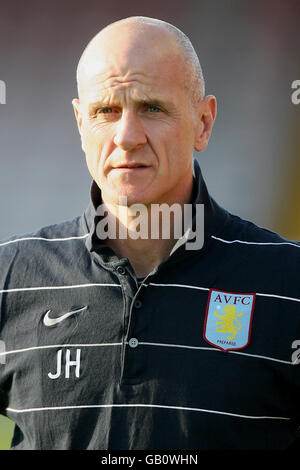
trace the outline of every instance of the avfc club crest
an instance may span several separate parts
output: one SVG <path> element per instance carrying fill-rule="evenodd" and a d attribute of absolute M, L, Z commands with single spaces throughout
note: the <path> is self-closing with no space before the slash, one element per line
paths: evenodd
<path fill-rule="evenodd" d="M 215 346 L 225 352 L 227 351 L 243 349 L 249 344 L 250 338 L 252 318 L 255 300 L 255 293 L 238 293 L 226 292 L 213 289 L 210 289 L 207 305 L 203 336 L 206 342 Z"/>

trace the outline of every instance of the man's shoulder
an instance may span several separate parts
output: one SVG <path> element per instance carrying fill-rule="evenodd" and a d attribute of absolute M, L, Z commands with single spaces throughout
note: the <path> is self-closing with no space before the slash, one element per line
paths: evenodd
<path fill-rule="evenodd" d="M 59 223 L 45 226 L 29 233 L 18 234 L 2 240 L 0 240 L 0 259 L 2 263 L 6 259 L 11 259 L 21 253 L 23 258 L 27 257 L 38 256 L 41 251 L 55 248 L 56 249 L 63 244 L 66 246 L 67 242 L 75 242 L 78 240 L 84 240 L 87 236 L 87 232 L 82 215 Z"/>
<path fill-rule="evenodd" d="M 221 231 L 212 236 L 217 255 L 221 259 L 225 259 L 230 272 L 248 285 L 250 291 L 260 292 L 299 299 L 300 283 L 298 274 L 300 262 L 300 242 L 285 237 L 276 232 L 230 213 L 227 222 Z"/>
<path fill-rule="evenodd" d="M 286 245 L 289 246 L 295 246 L 296 248 L 300 248 L 300 241 L 293 240 L 285 237 L 276 232 L 261 226 L 251 221 L 242 218 L 234 214 L 230 214 L 230 221 L 223 234 L 232 239 L 231 242 L 240 242 L 244 244 L 265 246 L 278 245 L 278 247 Z"/>
<path fill-rule="evenodd" d="M 264 264 L 268 263 L 271 266 L 275 266 L 280 267 L 287 272 L 294 272 L 299 269 L 300 257 L 300 242 L 283 236 L 276 232 L 264 227 L 258 225 L 253 222 L 242 218 L 236 215 L 230 214 L 229 222 L 221 233 L 213 237 L 218 243 L 232 248 L 232 253 L 234 252 L 237 256 L 242 255 L 246 257 L 251 258 L 259 263 Z"/>

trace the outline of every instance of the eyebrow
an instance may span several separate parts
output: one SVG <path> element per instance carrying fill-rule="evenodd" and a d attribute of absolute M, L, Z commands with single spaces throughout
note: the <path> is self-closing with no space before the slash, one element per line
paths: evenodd
<path fill-rule="evenodd" d="M 114 106 L 118 106 L 119 104 L 118 100 L 116 100 L 114 104 L 114 102 L 109 100 L 107 101 L 99 100 L 88 104 L 88 111 L 90 112 L 96 109 L 106 108 L 109 107 Z M 144 105 L 152 105 L 164 108 L 169 104 L 157 98 L 149 98 L 147 99 L 135 100 L 133 101 L 137 104 Z"/>

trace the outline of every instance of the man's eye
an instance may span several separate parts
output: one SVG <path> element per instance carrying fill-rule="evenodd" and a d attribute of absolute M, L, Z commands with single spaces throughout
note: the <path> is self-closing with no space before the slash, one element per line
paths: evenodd
<path fill-rule="evenodd" d="M 106 108 L 102 108 L 98 110 L 97 109 L 97 113 L 106 114 L 108 114 L 113 112 L 113 109 L 108 107 L 104 107 Z"/>
<path fill-rule="evenodd" d="M 160 112 L 161 111 L 159 107 L 155 105 L 149 105 L 148 108 L 148 110 L 152 113 Z"/>

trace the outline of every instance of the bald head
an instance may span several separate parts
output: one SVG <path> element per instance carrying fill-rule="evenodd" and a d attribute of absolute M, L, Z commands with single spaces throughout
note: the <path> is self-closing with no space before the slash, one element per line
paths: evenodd
<path fill-rule="evenodd" d="M 181 61 L 183 65 L 182 69 L 184 77 L 184 84 L 191 94 L 193 103 L 197 103 L 204 97 L 205 91 L 204 79 L 198 57 L 189 39 L 184 33 L 174 26 L 166 22 L 152 18 L 142 17 L 130 17 L 113 23 L 107 26 L 98 33 L 89 43 L 85 49 L 80 59 L 77 70 L 77 82 L 79 98 L 83 98 L 86 86 L 101 65 L 109 61 L 119 63 L 119 58 L 122 58 L 122 64 L 126 58 L 131 61 L 145 60 L 149 57 L 155 55 L 163 57 L 168 57 L 168 60 Z"/>

